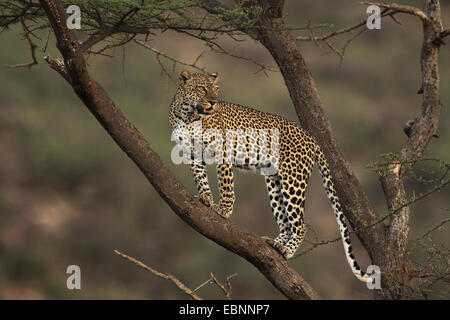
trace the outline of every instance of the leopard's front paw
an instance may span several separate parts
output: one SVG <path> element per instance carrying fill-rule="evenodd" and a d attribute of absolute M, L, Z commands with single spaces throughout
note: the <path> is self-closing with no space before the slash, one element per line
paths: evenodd
<path fill-rule="evenodd" d="M 213 199 L 211 195 L 198 195 L 200 196 L 195 196 L 198 200 L 208 207 L 211 207 L 213 204 Z"/>
<path fill-rule="evenodd" d="M 262 239 L 271 246 L 279 253 L 284 257 L 286 258 L 285 251 L 283 244 L 278 241 L 278 239 L 273 239 L 267 236 L 261 236 Z"/>
<path fill-rule="evenodd" d="M 220 204 L 221 203 L 217 204 L 213 203 L 212 205 L 212 209 L 218 213 L 221 216 L 226 219 L 228 219 L 232 214 L 232 208 L 225 207 Z"/>
<path fill-rule="evenodd" d="M 261 240 L 262 239 L 267 243 L 273 247 L 274 247 L 274 239 L 271 238 L 267 236 L 261 236 Z"/>

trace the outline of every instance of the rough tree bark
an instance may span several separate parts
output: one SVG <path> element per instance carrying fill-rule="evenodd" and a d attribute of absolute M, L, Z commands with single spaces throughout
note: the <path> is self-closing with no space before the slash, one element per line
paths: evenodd
<path fill-rule="evenodd" d="M 108 96 L 104 89 L 89 75 L 80 45 L 74 33 L 66 27 L 66 16 L 65 11 L 60 0 L 39 0 L 46 12 L 57 40 L 57 46 L 64 59 L 64 63 L 51 57 L 46 57 L 47 62 L 69 82 L 78 96 L 119 146 L 139 168 L 156 190 L 177 215 L 197 231 L 220 245 L 244 258 L 255 266 L 277 289 L 289 299 L 319 299 L 320 297 L 302 277 L 288 265 L 287 261 L 262 239 L 243 228 L 211 212 L 184 188 L 177 180 L 161 160 L 138 130 L 129 122 L 121 111 Z"/>
<path fill-rule="evenodd" d="M 418 91 L 423 93 L 422 112 L 414 121 L 411 133 L 406 143 L 396 155 L 397 161 L 389 166 L 388 170 L 379 178 L 387 201 L 388 209 L 392 211 L 408 200 L 402 178 L 408 169 L 414 165 L 414 161 L 421 156 L 438 128 L 438 121 L 442 108 L 439 91 L 439 80 L 438 59 L 440 47 L 443 42 L 441 38 L 442 25 L 439 0 L 427 0 L 425 13 L 418 9 L 412 13 L 421 19 L 423 26 L 423 39 L 421 56 L 422 88 Z M 391 270 L 388 279 L 382 283 L 389 287 L 376 295 L 382 298 L 396 298 L 407 297 L 411 294 L 408 284 L 414 273 L 410 261 L 406 255 L 409 230 L 409 219 L 410 211 L 408 206 L 405 206 L 392 215 L 386 228 L 385 243 L 388 250 L 377 257 L 377 262 L 386 270 Z M 378 4 L 379 6 L 389 8 L 389 5 Z"/>

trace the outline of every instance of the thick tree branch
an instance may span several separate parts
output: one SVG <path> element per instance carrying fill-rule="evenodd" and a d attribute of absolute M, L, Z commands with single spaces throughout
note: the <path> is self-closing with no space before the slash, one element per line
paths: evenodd
<path fill-rule="evenodd" d="M 150 146 L 142 135 L 126 118 L 120 110 L 108 96 L 104 89 L 89 75 L 83 55 L 74 33 L 67 29 L 65 11 L 60 0 L 40 0 L 41 5 L 45 9 L 57 40 L 57 46 L 64 58 L 65 66 L 71 79 L 71 85 L 76 93 L 91 112 L 120 147 L 138 167 L 161 196 L 178 216 L 201 234 L 242 257 L 251 263 L 281 292 L 290 299 L 319 299 L 318 295 L 300 275 L 288 265 L 287 261 L 262 239 L 239 226 L 212 213 L 182 186 Z"/>
<path fill-rule="evenodd" d="M 80 45 L 81 50 L 86 51 L 96 44 L 102 41 L 115 33 L 113 29 L 111 28 L 106 28 L 105 26 L 105 28 L 98 32 L 92 35 L 85 41 Z"/>
<path fill-rule="evenodd" d="M 48 55 L 44 57 L 44 60 L 48 63 L 50 67 L 59 73 L 65 80 L 71 84 L 72 84 L 72 80 L 70 75 L 68 72 L 66 66 L 65 68 L 64 60 L 60 58 L 54 58 Z"/>
<path fill-rule="evenodd" d="M 421 157 L 426 147 L 437 130 L 439 116 L 442 109 L 442 105 L 440 101 L 438 60 L 440 45 L 435 43 L 434 39 L 440 35 L 440 26 L 441 26 L 439 5 L 435 5 L 438 1 L 429 0 L 427 3 L 427 8 L 433 7 L 434 9 L 423 25 L 423 39 L 421 61 L 423 98 L 422 101 L 422 112 L 414 121 L 409 138 L 398 154 L 398 163 L 392 163 L 389 174 L 397 177 L 396 180 L 400 179 L 410 167 L 414 165 L 414 161 L 410 161 Z M 387 178 L 383 177 L 384 185 Z M 394 183 L 395 185 L 402 182 Z M 392 183 L 386 183 L 392 185 Z"/>
<path fill-rule="evenodd" d="M 442 107 L 440 100 L 438 60 L 440 44 L 435 41 L 440 35 L 442 27 L 440 16 L 440 6 L 438 0 L 427 0 L 426 15 L 418 9 L 402 8 L 396 7 L 396 10 L 408 13 L 412 12 L 423 21 L 423 38 L 421 59 L 422 81 L 422 89 L 420 90 L 423 94 L 422 107 L 422 112 L 414 121 L 406 144 L 401 148 L 385 173 L 379 178 L 386 198 L 389 210 L 393 210 L 400 203 L 407 203 L 407 197 L 403 180 L 404 173 L 415 164 L 414 159 L 421 157 L 431 139 L 436 133 L 438 126 L 438 121 Z M 384 259 L 384 264 L 392 269 L 408 265 L 406 254 L 407 250 L 409 230 L 409 219 L 410 211 L 409 206 L 404 206 L 391 215 L 387 232 L 387 246 L 397 250 L 387 250 Z M 391 292 L 394 296 L 402 291 L 401 287 L 409 281 L 410 270 L 406 269 L 402 277 L 398 278 L 397 292 Z"/>

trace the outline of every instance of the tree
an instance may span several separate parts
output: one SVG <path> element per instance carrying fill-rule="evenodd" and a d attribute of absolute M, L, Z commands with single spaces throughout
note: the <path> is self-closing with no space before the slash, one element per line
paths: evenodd
<path fill-rule="evenodd" d="M 310 37 L 293 38 L 290 27 L 285 25 L 283 17 L 284 0 L 261 0 L 237 1 L 232 8 L 214 0 L 152 1 L 125 0 L 109 4 L 104 1 L 6 1 L 0 5 L 0 27 L 7 27 L 21 20 L 32 54 L 33 62 L 15 67 L 30 67 L 37 62 L 34 53 L 35 46 L 31 38 L 33 30 L 27 27 L 27 22 L 33 22 L 35 28 L 46 28 L 49 21 L 63 58 L 46 56 L 44 60 L 72 86 L 75 92 L 114 140 L 139 168 L 156 190 L 178 216 L 201 234 L 249 261 L 279 290 L 288 298 L 318 299 L 319 295 L 279 254 L 258 237 L 241 227 L 212 214 L 181 185 L 138 131 L 125 117 L 101 86 L 89 75 L 84 54 L 102 54 L 110 48 L 134 41 L 149 48 L 158 56 L 162 54 L 146 44 L 154 30 L 174 30 L 204 41 L 214 51 L 231 54 L 217 42 L 219 34 L 234 38 L 244 34 L 260 42 L 272 55 L 283 77 L 301 124 L 318 142 L 327 157 L 347 219 L 369 255 L 374 265 L 378 265 L 382 271 L 382 290 L 374 290 L 375 297 L 382 299 L 398 299 L 411 297 L 415 294 L 409 284 L 412 278 L 424 276 L 429 270 L 415 270 L 407 256 L 410 211 L 409 205 L 418 199 L 408 199 L 403 180 L 405 176 L 421 158 L 425 149 L 437 131 L 442 106 L 439 96 L 439 78 L 438 61 L 439 51 L 450 31 L 443 28 L 440 16 L 440 4 L 438 0 L 427 0 L 425 10 L 397 4 L 367 3 L 382 8 L 381 17 L 394 17 L 399 14 L 408 14 L 419 18 L 423 25 L 423 37 L 421 63 L 423 100 L 421 113 L 408 126 L 408 141 L 398 152 L 387 155 L 385 161 L 375 165 L 388 206 L 388 212 L 383 214 L 376 212 L 344 156 L 324 112 L 313 78 L 295 41 L 322 41 L 343 59 L 343 50 L 336 49 L 329 39 L 361 27 L 365 28 L 365 22 L 321 36 L 312 36 L 312 30 L 321 27 L 308 25 L 303 29 L 311 31 Z M 88 26 L 83 32 L 87 39 L 80 43 L 75 33 L 67 27 L 66 6 L 75 3 L 81 8 L 83 23 Z M 450 182 L 446 173 L 429 193 L 442 189 Z M 107 45 L 97 51 L 93 51 L 93 46 L 105 40 Z M 252 60 L 264 73 L 269 67 Z M 144 41 L 136 40 L 138 36 L 145 37 Z M 198 68 L 195 62 L 192 67 Z"/>

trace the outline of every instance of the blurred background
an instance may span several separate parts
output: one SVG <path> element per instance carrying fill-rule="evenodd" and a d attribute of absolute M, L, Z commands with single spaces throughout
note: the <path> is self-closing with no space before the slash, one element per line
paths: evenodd
<path fill-rule="evenodd" d="M 160 279 L 115 255 L 112 249 L 117 249 L 140 260 L 159 271 L 171 273 L 193 289 L 209 278 L 210 271 L 222 282 L 233 273 L 239 274 L 231 281 L 234 299 L 280 299 L 284 298 L 252 265 L 195 232 L 174 214 L 125 154 L 120 150 L 88 111 L 65 81 L 43 61 L 42 42 L 37 52 L 39 64 L 30 69 L 8 69 L 3 65 L 29 62 L 30 52 L 18 26 L 1 34 L 0 65 L 0 299 L 181 299 L 187 297 L 170 282 Z M 315 79 L 323 105 L 339 142 L 355 173 L 379 213 L 388 212 L 377 174 L 367 167 L 384 153 L 395 152 L 407 141 L 401 128 L 421 111 L 421 95 L 416 94 L 421 85 L 420 58 L 422 28 L 418 18 L 398 14 L 401 26 L 388 18 L 382 19 L 381 30 L 367 31 L 347 47 L 343 64 L 326 46 L 303 42 L 298 44 Z M 153 148 L 189 190 L 196 192 L 188 166 L 172 164 L 168 110 L 177 85 L 162 72 L 154 54 L 131 42 L 125 46 L 125 58 L 121 47 L 115 50 L 112 57 L 90 56 L 88 60 L 90 73 L 105 89 L 130 120 L 146 137 Z M 267 76 L 251 63 L 209 51 L 203 43 L 173 32 L 169 31 L 155 37 L 150 45 L 190 64 L 205 49 L 199 64 L 211 72 L 218 72 L 222 99 L 284 116 L 299 122 L 280 73 L 269 72 Z M 317 248 L 289 263 L 326 299 L 370 299 L 372 295 L 365 285 L 356 280 L 347 264 L 341 241 Z M 235 186 L 237 197 L 232 220 L 259 235 L 276 236 L 278 230 L 271 212 L 262 175 L 236 172 Z M 286 21 L 292 26 L 304 26 L 309 19 L 313 24 L 330 23 L 337 29 L 360 22 L 367 16 L 359 1 L 316 1 L 287 1 L 285 8 Z M 315 169 L 307 192 L 306 221 L 310 225 L 307 238 L 329 239 L 338 235 L 338 227 L 317 173 Z M 441 48 L 440 60 L 441 100 L 444 106 L 440 119 L 439 138 L 433 139 L 427 149 L 425 156 L 449 161 L 450 157 L 449 125 L 450 115 L 450 48 L 449 44 Z M 450 190 L 446 188 L 411 206 L 411 241 L 448 216 Z M 268 65 L 275 65 L 268 52 L 253 40 L 238 43 L 223 38 L 223 44 L 232 51 Z M 81 290 L 68 290 L 66 268 L 74 264 L 81 267 Z M 208 284 L 197 293 L 204 298 L 222 299 L 223 295 L 217 287 Z M 352 237 L 357 258 L 364 269 L 371 263 L 356 237 Z M 449 245 L 448 225 L 431 234 L 435 243 Z M 425 192 L 431 186 L 408 179 L 410 197 Z M 448 298 L 448 287 L 438 285 L 432 289 L 431 298 Z M 450 3 L 441 1 L 444 26 L 450 26 Z M 215 167 L 209 167 L 210 181 L 217 198 Z M 418 250 L 412 257 L 417 263 L 425 263 L 427 257 Z M 52 37 L 47 50 L 48 55 L 59 56 Z M 342 48 L 351 34 L 332 41 L 336 47 Z M 161 58 L 168 71 L 172 73 L 172 64 Z M 421 8 L 423 1 L 409 1 Z M 308 34 L 293 30 L 293 36 Z M 183 68 L 177 66 L 173 78 Z M 45 40 L 47 32 L 40 32 L 40 36 Z M 305 241 L 302 250 L 310 246 Z"/>

